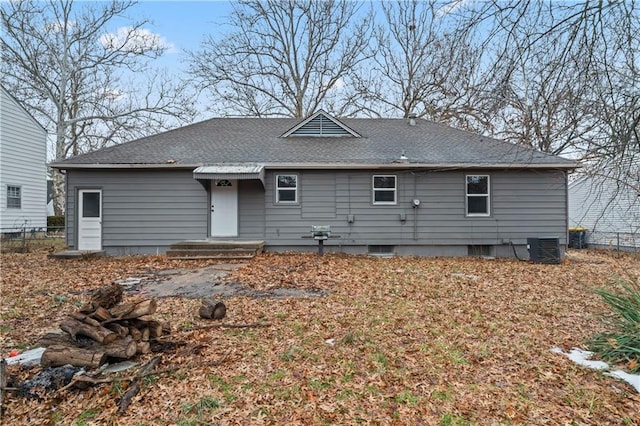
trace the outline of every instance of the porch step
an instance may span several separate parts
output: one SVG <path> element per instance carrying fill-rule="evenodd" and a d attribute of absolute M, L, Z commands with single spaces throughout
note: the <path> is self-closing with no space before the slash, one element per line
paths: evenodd
<path fill-rule="evenodd" d="M 173 244 L 169 248 L 166 253 L 167 257 L 175 259 L 250 259 L 262 252 L 264 245 L 264 241 L 231 241 L 200 240 L 196 241 L 185 241 Z"/>
<path fill-rule="evenodd" d="M 92 258 L 105 256 L 105 251 L 101 250 L 88 250 L 83 251 L 79 250 L 64 250 L 66 251 L 48 253 L 47 258 L 64 259 L 88 259 Z"/>

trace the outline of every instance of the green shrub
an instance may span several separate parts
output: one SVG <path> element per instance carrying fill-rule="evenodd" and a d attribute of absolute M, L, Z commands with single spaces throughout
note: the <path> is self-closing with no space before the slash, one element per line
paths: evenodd
<path fill-rule="evenodd" d="M 620 282 L 621 289 L 616 293 L 603 289 L 595 290 L 600 295 L 611 309 L 612 315 L 607 318 L 610 330 L 596 335 L 588 342 L 590 350 L 600 355 L 603 359 L 612 363 L 627 363 L 629 370 L 635 373 L 640 371 L 640 287 L 636 281 Z"/>
<path fill-rule="evenodd" d="M 47 219 L 47 227 L 50 228 L 63 228 L 65 225 L 65 216 L 48 216 Z"/>

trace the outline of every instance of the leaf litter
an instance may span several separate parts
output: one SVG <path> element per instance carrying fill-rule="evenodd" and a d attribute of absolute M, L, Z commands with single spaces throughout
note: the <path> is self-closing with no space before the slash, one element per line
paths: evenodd
<path fill-rule="evenodd" d="M 579 367 L 548 350 L 555 346 L 566 349 L 580 346 L 601 328 L 606 308 L 592 289 L 609 286 L 616 276 L 640 273 L 637 255 L 616 256 L 605 252 L 579 251 L 562 265 L 539 265 L 511 260 L 466 258 L 379 258 L 333 254 L 264 254 L 229 274 L 229 278 L 258 292 L 282 288 L 324 291 L 325 297 L 265 299 L 245 295 L 225 297 L 228 323 L 270 323 L 264 328 L 197 328 L 208 323 L 197 316 L 199 300 L 182 297 L 162 298 L 155 315 L 172 323 L 185 345 L 164 355 L 160 367 L 169 373 L 145 378 L 140 392 L 124 415 L 117 414 L 117 402 L 127 385 L 103 384 L 82 391 L 74 389 L 44 394 L 32 401 L 6 393 L 2 423 L 11 424 L 348 424 L 364 423 L 385 424 L 640 424 L 640 398 L 631 386 L 597 372 Z M 159 255 L 62 261 L 46 258 L 46 253 L 2 254 L 1 354 L 6 357 L 10 350 L 29 348 L 66 314 L 86 301 L 91 290 L 118 280 L 174 269 L 195 269 L 217 264 L 213 261 L 175 261 Z M 37 372 L 12 366 L 9 371 L 23 381 Z"/>

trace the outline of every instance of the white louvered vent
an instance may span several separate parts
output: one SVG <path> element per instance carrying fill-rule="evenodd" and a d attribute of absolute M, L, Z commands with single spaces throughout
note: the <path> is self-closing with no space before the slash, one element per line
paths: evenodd
<path fill-rule="evenodd" d="M 358 137 L 360 135 L 341 123 L 337 120 L 332 119 L 323 112 L 319 112 L 312 116 L 284 134 L 283 137 L 297 136 L 300 137 Z"/>

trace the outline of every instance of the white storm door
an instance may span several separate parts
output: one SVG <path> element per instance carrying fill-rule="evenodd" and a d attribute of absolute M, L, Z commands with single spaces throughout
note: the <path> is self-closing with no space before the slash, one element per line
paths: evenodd
<path fill-rule="evenodd" d="M 236 237 L 238 234 L 238 201 L 237 180 L 230 180 L 223 179 L 212 181 L 211 190 L 211 237 Z"/>
<path fill-rule="evenodd" d="M 102 250 L 102 213 L 101 190 L 86 190 L 78 190 L 78 250 Z"/>

